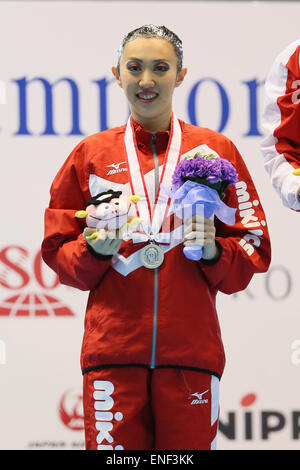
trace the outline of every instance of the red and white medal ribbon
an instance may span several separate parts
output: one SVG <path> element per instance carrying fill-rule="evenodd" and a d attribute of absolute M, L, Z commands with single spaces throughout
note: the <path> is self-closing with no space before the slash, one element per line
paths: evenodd
<path fill-rule="evenodd" d="M 163 222 L 169 208 L 171 200 L 161 188 L 171 189 L 173 172 L 180 159 L 181 143 L 181 127 L 174 113 L 172 113 L 171 129 L 168 147 L 165 156 L 161 176 L 157 193 L 153 207 L 151 205 L 149 194 L 139 159 L 136 140 L 131 115 L 128 120 L 125 133 L 125 146 L 128 169 L 132 194 L 138 195 L 141 199 L 137 203 L 137 210 L 138 216 L 142 218 L 143 233 L 134 233 L 133 242 L 155 241 L 159 243 L 169 243 L 170 237 L 170 233 L 159 233 Z"/>

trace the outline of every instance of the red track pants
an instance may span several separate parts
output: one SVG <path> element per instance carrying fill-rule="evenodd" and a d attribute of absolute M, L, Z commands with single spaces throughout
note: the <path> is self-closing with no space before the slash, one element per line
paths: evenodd
<path fill-rule="evenodd" d="M 204 373 L 194 371 L 170 368 L 149 370 L 144 368 L 134 367 L 115 368 L 97 370 L 84 374 L 83 399 L 85 428 L 86 450 L 204 450 L 215 449 L 216 438 L 219 414 L 219 381 L 217 377 Z"/>

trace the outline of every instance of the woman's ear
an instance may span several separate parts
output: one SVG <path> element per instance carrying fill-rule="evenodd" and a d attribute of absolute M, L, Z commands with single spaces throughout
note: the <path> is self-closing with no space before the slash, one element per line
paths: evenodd
<path fill-rule="evenodd" d="M 178 72 L 176 80 L 176 84 L 175 87 L 176 87 L 180 86 L 184 79 L 187 72 L 187 68 L 185 67 L 181 69 L 180 72 Z"/>
<path fill-rule="evenodd" d="M 116 81 L 120 87 L 122 87 L 119 71 L 117 67 L 113 66 L 112 68 L 112 72 L 115 77 Z"/>

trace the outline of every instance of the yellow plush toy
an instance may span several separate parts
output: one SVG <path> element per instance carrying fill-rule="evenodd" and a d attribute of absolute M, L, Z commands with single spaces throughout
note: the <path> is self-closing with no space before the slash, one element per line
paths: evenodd
<path fill-rule="evenodd" d="M 95 232 L 85 238 L 92 239 L 97 237 L 97 231 L 100 229 L 115 230 L 119 230 L 119 236 L 126 234 L 128 239 L 128 231 L 138 226 L 142 221 L 142 219 L 133 215 L 133 208 L 132 203 L 137 203 L 140 199 L 140 197 L 135 195 L 128 196 L 122 195 L 121 191 L 111 190 L 97 194 L 90 199 L 86 204 L 86 210 L 80 210 L 75 213 L 75 217 L 82 218 L 86 218 L 87 227 L 95 228 Z"/>

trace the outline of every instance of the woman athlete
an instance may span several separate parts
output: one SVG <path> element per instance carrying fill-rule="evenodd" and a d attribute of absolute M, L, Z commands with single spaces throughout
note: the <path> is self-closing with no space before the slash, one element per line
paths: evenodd
<path fill-rule="evenodd" d="M 224 369 L 225 358 L 216 308 L 217 291 L 229 294 L 245 289 L 255 273 L 266 272 L 270 262 L 270 244 L 264 213 L 253 182 L 239 152 L 229 139 L 215 131 L 191 125 L 177 118 L 173 110 L 173 96 L 175 89 L 183 83 L 187 70 L 182 64 L 182 44 L 178 36 L 164 26 L 145 25 L 127 34 L 120 47 L 118 62 L 112 69 L 115 79 L 124 92 L 132 112 L 127 124 L 91 135 L 78 143 L 54 179 L 51 189 L 51 200 L 45 214 L 45 235 L 42 247 L 43 260 L 58 274 L 61 283 L 89 292 L 81 357 L 86 450 L 196 450 L 215 449 L 219 414 L 219 382 Z M 167 192 L 176 165 L 184 156 L 208 152 L 230 160 L 239 174 L 239 183 L 228 188 L 224 202 L 237 209 L 235 223 L 232 227 L 217 220 L 188 218 L 183 221 L 168 213 L 169 203 Z M 143 216 L 142 237 L 123 241 L 118 231 L 99 230 L 96 239 L 87 238 L 92 229 L 85 227 L 84 222 L 74 217 L 74 211 L 83 208 L 94 195 L 112 190 L 139 197 L 138 210 Z M 204 254 L 199 262 L 190 260 L 183 255 L 183 246 L 201 242 Z"/>

